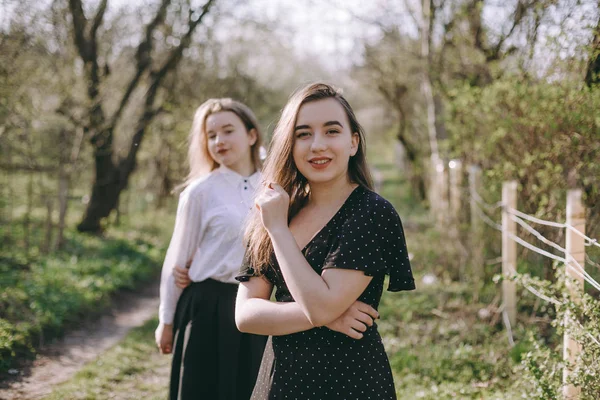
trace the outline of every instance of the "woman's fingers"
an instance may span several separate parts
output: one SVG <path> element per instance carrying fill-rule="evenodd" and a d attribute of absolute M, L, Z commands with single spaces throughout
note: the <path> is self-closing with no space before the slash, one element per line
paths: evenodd
<path fill-rule="evenodd" d="M 183 268 L 176 266 L 175 266 L 173 270 L 173 275 L 175 279 L 175 282 L 178 287 L 183 288 L 187 287 L 191 282 L 191 281 L 189 277 L 189 271 L 187 268 Z"/>
<path fill-rule="evenodd" d="M 353 315 L 353 316 L 355 320 L 367 326 L 372 326 L 374 322 L 373 318 L 368 314 L 358 311 Z"/>
<path fill-rule="evenodd" d="M 379 313 L 374 308 L 369 305 L 359 301 L 355 302 L 356 307 L 359 311 L 368 315 L 374 320 L 379 318 Z"/>
<path fill-rule="evenodd" d="M 346 335 L 354 339 L 362 339 L 363 335 L 363 334 L 357 331 L 352 328 L 348 328 Z"/>
<path fill-rule="evenodd" d="M 367 329 L 367 325 L 361 321 L 357 320 L 353 320 L 350 327 L 359 332 L 365 332 Z"/>

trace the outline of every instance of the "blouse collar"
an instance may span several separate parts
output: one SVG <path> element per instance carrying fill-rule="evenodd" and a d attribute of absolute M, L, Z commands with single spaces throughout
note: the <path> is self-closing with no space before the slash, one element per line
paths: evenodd
<path fill-rule="evenodd" d="M 260 180 L 260 173 L 261 172 L 257 171 L 250 176 L 249 177 L 245 177 L 241 175 L 235 171 L 229 168 L 222 164 L 217 168 L 220 172 L 225 178 L 226 180 L 235 186 L 237 186 L 241 183 L 249 182 L 255 189 L 258 185 Z"/>

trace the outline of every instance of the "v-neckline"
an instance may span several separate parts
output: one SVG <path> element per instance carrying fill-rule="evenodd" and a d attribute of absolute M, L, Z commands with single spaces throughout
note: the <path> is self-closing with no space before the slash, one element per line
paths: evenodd
<path fill-rule="evenodd" d="M 302 249 L 301 252 L 304 253 L 307 249 L 320 234 L 324 231 L 341 212 L 354 194 L 354 193 L 358 191 L 361 186 L 359 185 L 353 189 L 344 202 L 335 213 L 322 228 L 317 231 Z"/>

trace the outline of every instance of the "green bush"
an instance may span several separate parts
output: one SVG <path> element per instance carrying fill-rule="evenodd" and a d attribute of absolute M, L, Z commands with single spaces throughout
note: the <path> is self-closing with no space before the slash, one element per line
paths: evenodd
<path fill-rule="evenodd" d="M 588 88 L 566 81 L 558 83 L 522 81 L 516 78 L 506 77 L 487 86 L 454 88 L 450 93 L 451 100 L 446 119 L 451 138 L 448 144 L 454 156 L 481 166 L 484 172 L 484 196 L 491 202 L 499 201 L 503 181 L 515 179 L 518 183 L 518 209 L 549 221 L 566 221 L 566 191 L 572 188 L 581 188 L 586 209 L 586 234 L 592 237 L 600 237 L 600 112 L 600 87 Z M 582 399 L 600 399 L 600 327 L 600 304 L 598 291 L 587 287 L 580 302 L 573 302 L 565 288 L 565 266 L 524 250 L 519 255 L 519 274 L 514 278 L 524 293 L 523 301 L 519 300 L 519 312 L 538 316 L 552 324 L 539 323 L 527 327 L 527 338 L 513 357 L 514 361 L 520 361 L 522 391 L 528 398 L 543 399 L 562 399 L 562 372 L 566 364 L 562 359 L 562 340 L 565 330 L 583 346 L 583 350 L 571 368 L 570 382 L 582 388 Z M 546 237 L 564 246 L 564 230 L 535 225 L 537 229 Z M 525 290 L 526 286 L 556 300 L 556 304 L 530 300 L 534 297 Z M 550 252 L 557 251 L 540 243 L 533 237 L 522 231 L 519 235 Z M 600 255 L 597 248 L 586 247 L 587 254 L 597 260 Z M 600 275 L 598 269 L 587 270 L 597 280 Z M 566 314 L 575 322 L 564 325 Z M 497 213 L 493 218 L 499 220 Z"/>
<path fill-rule="evenodd" d="M 111 295 L 121 289 L 132 289 L 156 276 L 159 272 L 166 242 L 149 236 L 144 237 L 123 228 L 110 232 L 106 238 L 85 235 L 69 230 L 64 250 L 31 260 L 26 265 L 18 260 L 27 258 L 15 250 L 9 256 L 0 259 L 0 279 L 3 283 L 0 293 L 0 372 L 4 372 L 20 358 L 31 357 L 39 345 L 62 334 L 66 326 L 76 322 L 87 316 L 99 313 L 109 305 Z"/>

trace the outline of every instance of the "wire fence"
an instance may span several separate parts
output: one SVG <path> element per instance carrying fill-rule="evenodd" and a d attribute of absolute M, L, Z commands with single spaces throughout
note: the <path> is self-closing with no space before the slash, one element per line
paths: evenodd
<path fill-rule="evenodd" d="M 512 240 L 534 252 L 556 261 L 562 262 L 576 274 L 587 282 L 598 291 L 600 291 L 600 284 L 587 273 L 584 268 L 565 248 L 546 238 L 538 231 L 524 221 L 527 220 L 543 225 L 558 228 L 567 228 L 571 230 L 586 241 L 586 246 L 590 246 L 595 245 L 600 247 L 596 240 L 585 235 L 573 227 L 566 223 L 561 223 L 543 220 L 524 213 L 512 208 L 507 207 L 500 202 L 492 204 L 484 202 L 479 194 L 474 191 L 470 191 L 475 203 L 478 216 L 489 226 L 508 235 Z M 514 221 L 542 242 L 558 250 L 565 255 L 564 257 L 558 256 L 540 248 L 505 230 L 502 225 L 492 220 L 483 209 L 493 210 L 500 208 L 504 211 L 510 214 L 510 219 Z M 600 264 L 593 262 L 586 254 L 586 260 L 589 264 L 600 268 Z"/>
<path fill-rule="evenodd" d="M 475 281 L 483 276 L 483 265 L 502 264 L 503 275 L 508 278 L 502 281 L 502 303 L 500 310 L 510 343 L 514 344 L 513 333 L 517 315 L 517 299 L 516 288 L 517 282 L 537 298 L 561 308 L 564 316 L 561 325 L 565 327 L 563 356 L 565 361 L 563 377 L 563 394 L 569 399 L 579 399 L 579 389 L 567 381 L 570 371 L 568 365 L 575 365 L 578 354 L 584 349 L 570 336 L 577 330 L 590 340 L 591 345 L 600 347 L 600 338 L 591 332 L 598 332 L 597 327 L 585 326 L 579 318 L 572 315 L 571 304 L 579 304 L 586 284 L 600 292 L 600 284 L 584 269 L 588 265 L 600 271 L 600 264 L 587 254 L 586 248 L 600 248 L 599 240 L 585 235 L 585 209 L 581 201 L 582 191 L 570 189 L 567 194 L 566 222 L 551 221 L 517 210 L 517 182 L 504 182 L 502 189 L 502 200 L 494 203 L 487 203 L 480 194 L 482 169 L 473 165 L 469 167 L 468 187 L 462 187 L 462 161 L 449 162 L 450 173 L 446 174 L 445 165 L 437 165 L 433 173 L 437 174 L 432 181 L 440 185 L 430 196 L 432 210 L 438 222 L 444 225 L 451 222 L 450 231 L 458 229 L 462 205 L 468 201 L 470 208 L 472 247 L 471 260 Z M 538 281 L 527 274 L 519 274 L 517 270 L 517 245 L 563 266 L 567 278 L 565 293 L 559 293 L 546 281 Z M 482 241 L 483 223 L 502 234 L 502 256 L 487 260 L 483 258 L 484 250 Z M 548 238 L 553 229 L 559 229 L 557 238 L 565 236 L 564 246 Z M 519 237 L 518 226 L 527 238 Z M 498 212 L 502 215 L 501 222 L 497 222 Z M 540 242 L 530 243 L 532 236 Z M 457 214 L 447 219 L 448 212 Z M 480 282 L 476 282 L 475 288 L 480 288 Z"/>

